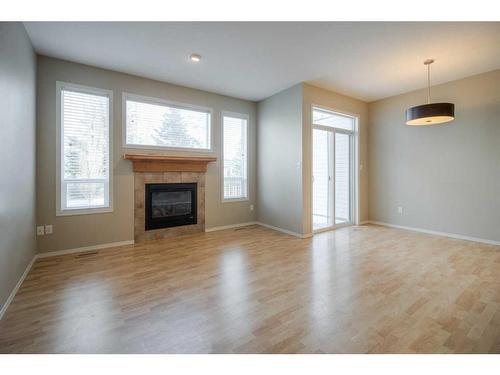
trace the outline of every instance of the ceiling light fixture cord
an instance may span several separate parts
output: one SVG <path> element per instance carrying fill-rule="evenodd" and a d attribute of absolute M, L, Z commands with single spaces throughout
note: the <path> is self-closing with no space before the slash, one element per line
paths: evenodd
<path fill-rule="evenodd" d="M 430 64 L 431 63 L 427 64 L 428 72 L 428 104 L 432 103 L 431 102 L 430 85 Z"/>

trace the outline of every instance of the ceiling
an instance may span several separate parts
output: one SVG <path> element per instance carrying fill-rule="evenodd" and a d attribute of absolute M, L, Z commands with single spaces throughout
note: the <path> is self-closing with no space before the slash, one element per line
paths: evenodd
<path fill-rule="evenodd" d="M 436 22 L 248 22 L 244 23 L 224 22 L 26 22 L 25 26 L 37 53 L 222 94 L 257 101 L 303 81 L 366 101 L 371 101 L 425 87 L 427 83 L 426 71 L 422 61 L 428 58 L 437 59 L 432 68 L 433 84 L 442 83 L 500 68 L 500 22 L 482 23 Z M 202 54 L 202 62 L 195 64 L 187 58 L 193 53 Z"/>

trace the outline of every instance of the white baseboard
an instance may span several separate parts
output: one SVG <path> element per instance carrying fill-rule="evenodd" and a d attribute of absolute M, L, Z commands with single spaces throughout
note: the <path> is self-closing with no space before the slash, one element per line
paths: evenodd
<path fill-rule="evenodd" d="M 429 234 L 453 238 L 456 239 L 471 241 L 476 242 L 500 246 L 500 241 L 491 240 L 463 235 L 451 233 L 442 232 L 431 230 L 419 228 L 398 225 L 377 221 L 371 221 L 371 220 L 367 223 L 378 225 L 400 229 L 407 230 Z"/>
<path fill-rule="evenodd" d="M 269 225 L 261 222 L 257 222 L 256 224 L 260 225 L 267 228 L 271 229 L 290 235 L 300 238 L 307 238 L 312 237 L 312 233 L 304 235 L 296 232 L 291 231 L 281 228 Z"/>
<path fill-rule="evenodd" d="M 75 248 L 62 250 L 38 253 L 35 258 L 43 258 L 55 256 L 71 254 L 76 253 L 85 252 L 104 249 L 129 245 L 133 245 L 135 243 L 134 240 L 130 240 L 126 241 L 122 241 L 102 244 L 90 246 Z"/>
<path fill-rule="evenodd" d="M 205 229 L 205 232 L 211 232 L 224 230 L 238 228 L 253 225 L 257 225 L 258 223 L 254 221 L 252 222 L 247 222 L 234 224 L 230 225 L 214 227 Z"/>
<path fill-rule="evenodd" d="M 2 319 L 4 315 L 11 303 L 18 291 L 23 282 L 31 269 L 34 263 L 37 258 L 37 254 L 35 254 L 17 283 L 4 304 L 3 305 L 0 311 L 0 320 Z"/>

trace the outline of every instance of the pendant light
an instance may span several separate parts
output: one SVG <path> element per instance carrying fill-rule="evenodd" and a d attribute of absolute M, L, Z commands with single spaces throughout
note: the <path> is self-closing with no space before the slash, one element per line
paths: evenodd
<path fill-rule="evenodd" d="M 454 120 L 454 103 L 431 103 L 430 86 L 430 65 L 435 61 L 432 59 L 428 59 L 423 64 L 427 66 L 428 74 L 428 104 L 412 107 L 406 110 L 406 124 L 415 126 L 424 125 L 432 125 L 449 122 Z"/>

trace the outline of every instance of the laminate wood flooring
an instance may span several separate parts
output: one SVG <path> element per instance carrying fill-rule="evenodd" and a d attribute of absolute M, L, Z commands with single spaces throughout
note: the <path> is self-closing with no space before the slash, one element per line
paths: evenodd
<path fill-rule="evenodd" d="M 102 250 L 94 254 L 76 254 L 38 259 L 35 263 L 0 323 L 0 353 L 500 353 L 500 247 L 366 224 L 318 234 L 308 239 L 300 239 L 258 226 L 200 234 L 138 245 Z"/>

